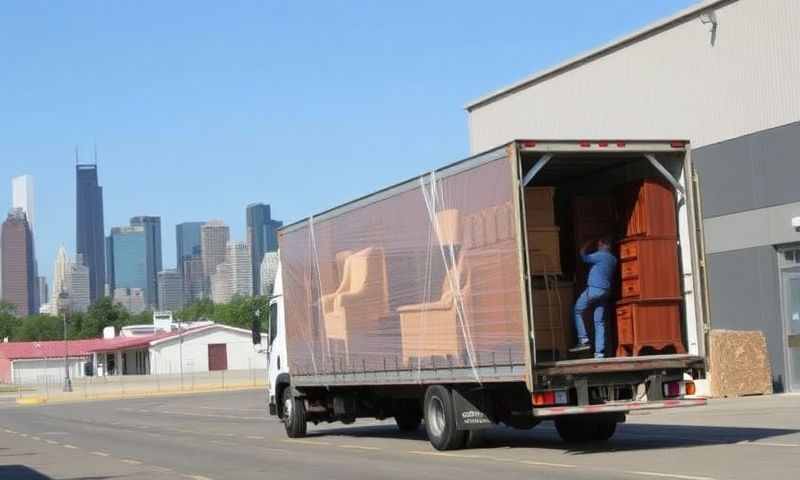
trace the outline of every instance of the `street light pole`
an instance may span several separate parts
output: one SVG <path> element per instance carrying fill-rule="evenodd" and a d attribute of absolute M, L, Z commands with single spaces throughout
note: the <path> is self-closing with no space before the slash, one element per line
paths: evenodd
<path fill-rule="evenodd" d="M 70 376 L 68 360 L 68 347 L 67 324 L 67 318 L 68 306 L 66 301 L 68 298 L 68 294 L 62 291 L 59 295 L 59 299 L 63 300 L 64 305 L 62 309 L 63 317 L 64 345 L 65 350 L 64 357 L 64 364 L 65 374 L 63 390 L 65 392 L 72 392 L 73 390 Z"/>

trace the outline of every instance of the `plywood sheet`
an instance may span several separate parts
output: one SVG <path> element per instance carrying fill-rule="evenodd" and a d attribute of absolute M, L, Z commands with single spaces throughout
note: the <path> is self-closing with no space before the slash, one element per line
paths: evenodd
<path fill-rule="evenodd" d="M 771 370 L 765 336 L 761 331 L 738 331 L 717 329 L 710 332 L 710 347 L 709 372 L 711 392 L 713 397 L 729 397 L 772 393 Z"/>

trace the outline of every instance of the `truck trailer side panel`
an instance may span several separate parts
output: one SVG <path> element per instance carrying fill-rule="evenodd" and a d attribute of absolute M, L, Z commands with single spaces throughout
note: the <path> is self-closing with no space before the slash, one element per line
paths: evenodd
<path fill-rule="evenodd" d="M 523 381 L 527 378 L 525 332 L 518 240 L 518 214 L 515 206 L 516 158 L 509 158 L 504 147 L 410 180 L 282 229 L 279 234 L 287 325 L 287 353 L 294 386 L 385 383 L 389 377 L 395 383 L 432 383 L 444 381 Z"/>

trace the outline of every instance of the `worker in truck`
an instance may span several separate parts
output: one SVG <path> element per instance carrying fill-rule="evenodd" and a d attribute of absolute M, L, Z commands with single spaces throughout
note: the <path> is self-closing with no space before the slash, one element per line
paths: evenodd
<path fill-rule="evenodd" d="M 589 310 L 593 311 L 594 331 L 595 340 L 594 345 L 594 358 L 603 358 L 605 354 L 605 346 L 606 342 L 605 333 L 606 328 L 605 319 L 606 309 L 610 300 L 612 283 L 618 261 L 612 252 L 613 239 L 609 236 L 585 243 L 580 250 L 581 260 L 591 266 L 587 278 L 587 287 L 577 299 L 574 309 L 574 317 L 578 343 L 569 351 L 575 353 L 589 351 L 591 346 L 584 322 L 584 313 Z M 587 253 L 593 245 L 597 245 L 595 251 L 591 253 Z"/>

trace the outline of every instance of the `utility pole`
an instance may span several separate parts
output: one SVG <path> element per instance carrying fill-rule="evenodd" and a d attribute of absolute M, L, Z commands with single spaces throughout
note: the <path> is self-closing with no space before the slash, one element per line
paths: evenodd
<path fill-rule="evenodd" d="M 65 392 L 72 392 L 73 390 L 70 376 L 68 360 L 68 346 L 67 323 L 67 317 L 69 308 L 68 301 L 68 294 L 62 291 L 59 295 L 59 300 L 62 300 L 63 327 L 64 335 L 64 364 L 65 374 L 63 390 Z"/>

